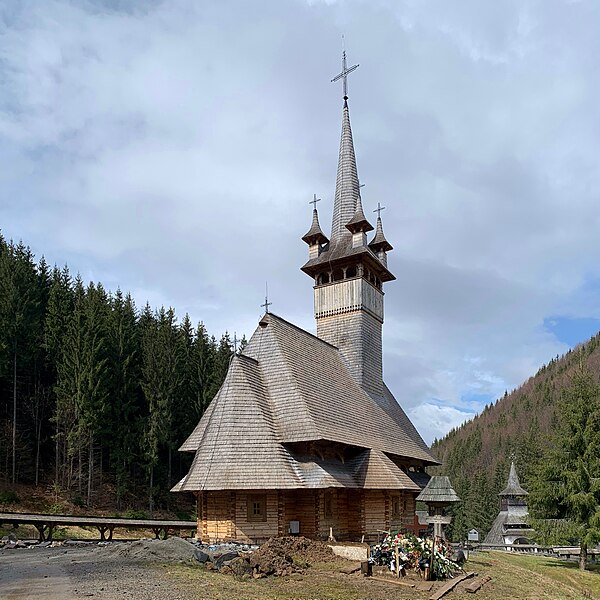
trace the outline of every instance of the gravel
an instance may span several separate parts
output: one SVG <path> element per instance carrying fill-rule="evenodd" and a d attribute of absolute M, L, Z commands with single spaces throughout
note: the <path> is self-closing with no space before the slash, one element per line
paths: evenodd
<path fill-rule="evenodd" d="M 143 545 L 138 542 L 128 543 L 117 543 L 106 546 L 90 545 L 80 546 L 66 545 L 51 547 L 33 547 L 29 549 L 0 550 L 0 598 L 9 598 L 13 600 L 35 600 L 39 599 L 60 600 L 77 600 L 81 598 L 91 598 L 105 600 L 197 600 L 199 589 L 187 589 L 185 583 L 168 576 L 167 570 L 156 566 L 157 561 L 181 563 L 185 548 L 191 548 L 190 557 L 196 546 L 178 538 L 170 538 L 166 540 L 142 540 Z M 168 548 L 175 549 L 175 555 L 162 560 L 156 554 Z M 152 549 L 140 552 L 141 547 Z"/>

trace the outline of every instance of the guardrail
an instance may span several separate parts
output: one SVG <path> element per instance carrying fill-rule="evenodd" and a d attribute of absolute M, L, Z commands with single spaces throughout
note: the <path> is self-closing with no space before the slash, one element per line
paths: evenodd
<path fill-rule="evenodd" d="M 112 540 L 114 529 L 120 527 L 131 529 L 148 529 L 152 531 L 156 538 L 162 537 L 167 538 L 170 531 L 197 530 L 197 523 L 193 521 L 141 519 L 132 519 L 112 517 L 55 515 L 22 513 L 0 513 L 0 525 L 7 523 L 16 528 L 22 524 L 34 525 L 38 531 L 40 541 L 51 541 L 54 530 L 57 526 L 89 526 L 98 528 L 101 541 Z"/>

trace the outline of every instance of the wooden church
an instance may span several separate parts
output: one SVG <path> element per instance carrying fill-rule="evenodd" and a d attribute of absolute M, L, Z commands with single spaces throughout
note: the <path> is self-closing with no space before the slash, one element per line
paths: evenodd
<path fill-rule="evenodd" d="M 382 370 L 382 326 L 384 318 L 384 283 L 396 279 L 387 267 L 387 252 L 393 249 L 384 236 L 380 212 L 371 242 L 366 236 L 374 229 L 363 213 L 345 84 L 348 70 L 343 56 L 344 97 L 340 150 L 330 239 L 321 230 L 315 203 L 311 228 L 302 238 L 308 246 L 309 259 L 301 269 L 313 280 L 316 336 L 267 311 L 242 353 L 234 356 L 223 384 L 195 429 L 179 450 L 196 453 L 190 471 L 172 490 L 192 492 L 197 496 L 198 538 L 208 542 L 231 540 L 259 542 L 289 533 L 325 539 L 331 532 L 340 541 L 376 538 L 378 530 L 404 530 L 415 523 L 415 499 L 428 480 L 424 467 L 438 463 L 384 382 Z"/>

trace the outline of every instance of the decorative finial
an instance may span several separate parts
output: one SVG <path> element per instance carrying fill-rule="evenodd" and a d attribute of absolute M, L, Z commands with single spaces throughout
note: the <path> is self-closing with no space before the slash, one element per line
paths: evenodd
<path fill-rule="evenodd" d="M 346 54 L 345 49 L 343 49 L 342 54 L 342 71 L 330 81 L 335 83 L 341 79 L 343 80 L 343 94 L 344 100 L 348 100 L 348 95 L 347 78 L 348 74 L 352 72 L 359 67 L 359 63 L 349 68 L 347 67 Z M 342 40 L 344 39 L 342 35 Z"/>
<path fill-rule="evenodd" d="M 273 303 L 268 301 L 268 284 L 266 281 L 265 286 L 265 303 L 260 306 L 265 308 L 265 313 L 269 314 L 269 306 Z"/>
<path fill-rule="evenodd" d="M 313 209 L 316 210 L 316 206 L 317 202 L 321 201 L 321 199 L 316 197 L 316 194 L 313 194 L 313 200 L 308 202 L 310 203 L 308 204 L 313 204 Z"/>
<path fill-rule="evenodd" d="M 381 211 L 385 209 L 387 207 L 382 207 L 378 201 L 377 208 L 372 212 L 377 212 L 378 214 L 378 218 L 380 218 Z"/>
<path fill-rule="evenodd" d="M 234 348 L 234 354 L 237 354 L 237 346 L 239 341 L 240 341 L 237 337 L 235 330 L 234 332 L 233 340 Z"/>

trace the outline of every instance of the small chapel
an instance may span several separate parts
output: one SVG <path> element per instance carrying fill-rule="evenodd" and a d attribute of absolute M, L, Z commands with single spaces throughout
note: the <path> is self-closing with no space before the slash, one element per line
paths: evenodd
<path fill-rule="evenodd" d="M 528 523 L 528 509 L 527 500 L 528 492 L 521 487 L 514 462 L 512 462 L 506 487 L 499 493 L 500 501 L 500 511 L 483 543 L 483 546 L 499 547 L 504 546 L 508 551 L 515 545 L 531 545 L 534 531 Z"/>
<path fill-rule="evenodd" d="M 245 348 L 233 357 L 222 386 L 180 451 L 195 453 L 189 472 L 171 491 L 195 493 L 197 500 L 198 538 L 208 543 L 230 540 L 260 543 L 274 536 L 294 534 L 322 540 L 332 535 L 339 540 L 376 539 L 379 531 L 407 530 L 415 525 L 415 498 L 427 483 L 426 466 L 439 464 L 383 380 L 382 327 L 384 320 L 384 285 L 396 278 L 388 268 L 387 253 L 393 249 L 384 234 L 380 209 L 374 229 L 363 210 L 349 111 L 346 76 L 357 66 L 347 68 L 345 52 L 339 77 L 344 83 L 341 136 L 331 231 L 328 237 L 320 227 L 315 198 L 311 225 L 302 239 L 308 246 L 308 261 L 300 268 L 313 281 L 316 336 L 267 310 Z"/>

